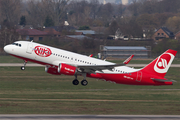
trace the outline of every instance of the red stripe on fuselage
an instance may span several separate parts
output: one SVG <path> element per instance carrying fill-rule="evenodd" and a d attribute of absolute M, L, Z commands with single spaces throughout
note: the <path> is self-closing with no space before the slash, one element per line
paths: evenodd
<path fill-rule="evenodd" d="M 156 78 L 163 79 L 156 76 L 150 76 L 150 75 L 143 72 L 142 81 L 141 79 L 138 83 L 137 78 L 137 72 L 132 72 L 134 73 L 131 73 L 127 74 L 129 73 L 124 74 L 120 73 L 101 73 L 91 74 L 87 74 L 87 77 L 102 79 L 107 80 L 105 81 L 110 81 L 120 84 L 137 85 L 171 85 L 174 83 L 170 82 L 156 82 L 150 79 L 151 78 L 155 77 Z M 29 61 L 40 64 L 45 65 L 47 65 L 54 66 L 54 65 L 47 63 L 42 62 L 40 61 L 34 60 L 27 58 L 14 55 L 10 54 L 13 56 L 24 60 Z M 56 67 L 58 67 L 57 65 Z"/>
<path fill-rule="evenodd" d="M 34 60 L 27 58 L 14 55 L 10 54 L 11 55 L 18 58 L 28 61 L 40 64 L 45 65 L 47 65 L 54 66 L 54 65 L 47 63 L 45 63 L 40 61 Z"/>

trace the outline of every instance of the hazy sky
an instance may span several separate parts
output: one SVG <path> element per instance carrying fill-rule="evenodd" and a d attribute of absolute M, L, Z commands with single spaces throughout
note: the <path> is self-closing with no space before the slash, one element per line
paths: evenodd
<path fill-rule="evenodd" d="M 115 0 L 106 0 L 106 2 L 115 2 Z M 105 0 L 99 0 L 99 2 L 103 2 Z"/>
<path fill-rule="evenodd" d="M 115 2 L 115 0 L 106 0 L 106 2 Z M 99 0 L 100 3 L 103 3 L 105 1 L 103 0 Z M 78 0 L 80 1 L 82 0 Z M 89 1 L 91 0 L 87 0 Z"/>

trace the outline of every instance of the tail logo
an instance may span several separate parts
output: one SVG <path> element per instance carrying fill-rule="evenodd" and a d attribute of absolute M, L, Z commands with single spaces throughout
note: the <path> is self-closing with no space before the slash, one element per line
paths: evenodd
<path fill-rule="evenodd" d="M 162 59 L 161 57 L 161 61 L 157 62 L 159 63 L 157 64 L 160 69 L 165 69 L 167 66 L 167 60 L 166 59 Z"/>
<path fill-rule="evenodd" d="M 161 55 L 156 62 L 156 64 L 154 66 L 154 70 L 158 73 L 165 73 L 169 70 L 168 69 L 170 66 L 175 56 L 170 53 L 166 53 L 162 55 Z"/>

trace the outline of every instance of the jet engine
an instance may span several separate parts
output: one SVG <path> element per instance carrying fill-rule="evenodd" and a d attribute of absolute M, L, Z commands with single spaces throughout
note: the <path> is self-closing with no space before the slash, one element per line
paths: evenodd
<path fill-rule="evenodd" d="M 50 67 L 46 66 L 45 68 L 45 72 L 46 72 L 50 74 L 56 75 L 60 75 L 60 73 L 58 73 L 58 68 L 56 67 Z"/>
<path fill-rule="evenodd" d="M 62 63 L 60 63 L 58 67 L 58 73 L 68 75 L 74 75 L 76 72 L 76 67 L 66 64 Z"/>
<path fill-rule="evenodd" d="M 66 64 L 62 63 L 60 63 L 58 67 L 53 66 L 51 67 L 46 66 L 45 69 L 46 72 L 51 74 L 58 75 L 64 74 L 67 75 L 74 75 L 76 72 L 76 67 Z"/>

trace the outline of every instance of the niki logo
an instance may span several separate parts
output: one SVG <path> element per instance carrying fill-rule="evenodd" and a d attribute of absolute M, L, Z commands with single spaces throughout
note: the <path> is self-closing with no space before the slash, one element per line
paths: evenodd
<path fill-rule="evenodd" d="M 34 48 L 34 52 L 39 56 L 43 57 L 47 57 L 51 55 L 52 53 L 50 49 L 46 47 L 41 46 L 37 46 Z"/>
<path fill-rule="evenodd" d="M 162 55 L 161 55 L 156 62 L 156 64 L 154 66 L 154 70 L 158 73 L 165 73 L 169 70 L 168 69 L 170 66 L 174 58 L 174 57 L 175 56 L 170 53 L 166 53 Z"/>

